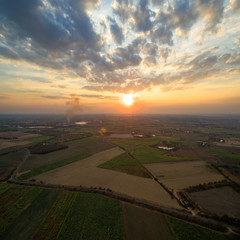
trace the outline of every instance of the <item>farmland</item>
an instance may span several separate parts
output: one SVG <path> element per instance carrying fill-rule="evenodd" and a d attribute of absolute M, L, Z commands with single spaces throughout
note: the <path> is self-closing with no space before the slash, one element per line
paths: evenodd
<path fill-rule="evenodd" d="M 183 162 L 169 162 L 149 164 L 145 164 L 145 167 L 157 178 L 167 186 L 171 189 L 179 190 L 187 187 L 197 185 L 201 183 L 205 183 L 223 180 L 225 178 L 217 172 L 217 171 L 210 167 L 206 162 L 202 161 L 187 161 Z"/>
<path fill-rule="evenodd" d="M 183 161 L 187 161 L 196 160 L 194 159 L 182 157 L 175 157 L 167 156 L 165 151 L 160 149 L 153 148 L 146 146 L 147 147 L 142 147 L 131 149 L 129 150 L 132 155 L 136 158 L 143 164 L 151 163 L 166 162 L 174 162 Z"/>
<path fill-rule="evenodd" d="M 56 162 L 46 165 L 40 166 L 42 167 L 35 168 L 19 176 L 19 179 L 25 179 L 30 178 L 36 175 L 38 175 L 45 172 L 49 171 L 53 169 L 55 169 L 80 160 L 90 156 L 91 155 L 86 153 L 84 154 L 77 155 L 75 156 L 70 158 L 64 159 L 60 161 Z"/>
<path fill-rule="evenodd" d="M 159 185 L 152 179 L 135 176 L 130 175 L 125 173 L 114 171 L 97 167 L 99 165 L 124 153 L 122 149 L 116 147 L 111 149 L 95 154 L 87 158 L 50 171 L 39 175 L 34 177 L 38 181 L 42 181 L 46 183 L 59 184 L 74 186 L 78 186 L 80 185 L 88 187 L 95 187 L 108 188 L 114 191 L 138 198 L 161 204 L 175 208 L 182 208 L 177 204 L 176 200 L 171 198 Z"/>
<path fill-rule="evenodd" d="M 40 225 L 38 230 L 34 235 L 33 239 L 35 240 L 39 240 L 41 239 L 45 240 L 49 239 L 49 240 L 57 238 L 58 232 L 61 227 L 64 220 L 67 214 L 72 206 L 72 204 L 76 197 L 77 193 L 71 192 L 61 192 L 45 218 Z"/>
<path fill-rule="evenodd" d="M 35 240 L 52 239 L 115 239 L 126 240 L 135 238 L 140 240 L 148 238 L 149 240 L 162 239 L 172 240 L 177 239 L 188 239 L 189 235 L 193 239 L 199 240 L 203 237 L 207 240 L 221 239 L 225 240 L 234 238 L 225 236 L 207 229 L 170 217 L 166 215 L 129 204 L 123 203 L 118 200 L 96 194 L 66 191 L 61 191 L 51 190 L 29 187 L 24 187 L 8 184 L 0 184 L 0 189 L 5 191 L 0 194 L 1 208 L 1 230 L 0 235 L 1 239 L 33 239 Z M 4 199 L 13 199 L 8 204 L 4 203 Z"/>
<path fill-rule="evenodd" d="M 124 239 L 124 229 L 122 215 L 122 210 L 121 205 L 119 201 L 100 196 L 84 193 L 78 193 L 72 207 L 67 216 L 59 232 L 57 239 L 104 239 L 102 240 L 109 239 Z"/>
<path fill-rule="evenodd" d="M 236 192 L 232 189 L 229 187 L 221 187 L 223 188 L 210 189 L 208 190 L 191 193 L 191 197 L 203 208 L 208 211 L 222 216 L 223 215 L 228 215 L 233 217 L 240 218 L 240 209 L 239 205 L 240 199 L 240 194 Z"/>
<path fill-rule="evenodd" d="M 142 240 L 148 239 L 149 240 L 163 239 L 174 240 L 175 238 L 168 225 L 165 219 L 163 214 L 158 213 L 138 207 L 135 207 L 129 204 L 123 204 L 123 210 L 125 222 L 126 232 L 126 239 L 129 240 L 135 239 Z"/>
<path fill-rule="evenodd" d="M 191 239 L 231 239 L 226 236 L 195 225 L 140 207 L 135 206 L 95 194 L 67 191 L 66 190 L 82 191 L 86 189 L 93 191 L 104 191 L 115 196 L 124 196 L 164 208 L 171 212 L 179 211 L 184 214 L 207 216 L 210 220 L 219 219 L 226 214 L 229 224 L 234 224 L 232 218 L 240 219 L 238 208 L 239 196 L 237 192 L 239 180 L 239 148 L 234 144 L 229 145 L 229 141 L 239 139 L 239 120 L 229 121 L 225 119 L 166 116 L 107 116 L 99 115 L 89 116 L 77 116 L 70 124 L 57 118 L 50 121 L 46 118 L 26 121 L 14 125 L 23 124 L 22 128 L 3 126 L 0 135 L 0 141 L 18 144 L 0 149 L 0 173 L 1 179 L 10 179 L 11 174 L 25 157 L 27 148 L 31 153 L 21 167 L 16 176 L 27 184 L 37 184 L 38 188 L 27 186 L 19 186 L 6 183 L 0 183 L 0 196 L 1 230 L 0 238 L 7 239 L 19 238 L 24 239 L 95 239 L 97 234 L 99 239 L 164 239 L 187 239 L 191 232 L 195 235 Z M 191 186 L 196 188 L 200 184 L 208 186 L 209 182 L 213 183 L 212 188 L 204 191 L 188 192 L 186 188 Z M 62 185 L 50 191 L 48 184 Z M 219 187 L 216 182 L 223 180 L 224 184 Z M 87 122 L 86 125 L 78 125 L 74 122 Z M 191 201 L 196 202 L 196 206 L 192 205 Z"/>
<path fill-rule="evenodd" d="M 201 239 L 208 240 L 225 240 L 228 238 L 224 236 L 212 231 L 191 224 L 175 218 L 166 216 L 166 219 L 170 227 L 176 238 L 176 239 L 181 240 L 191 239 L 192 240 L 203 240 Z"/>
<path fill-rule="evenodd" d="M 18 150 L 20 151 L 12 152 L 11 152 L 7 154 L 0 156 L 0 180 L 2 180 L 8 177 L 14 169 L 22 160 L 26 153 L 24 150 Z"/>
<path fill-rule="evenodd" d="M 127 173 L 133 175 L 143 177 L 150 177 L 147 171 L 134 159 L 130 157 L 124 153 L 110 160 L 99 165 L 98 167 L 114 170 Z"/>

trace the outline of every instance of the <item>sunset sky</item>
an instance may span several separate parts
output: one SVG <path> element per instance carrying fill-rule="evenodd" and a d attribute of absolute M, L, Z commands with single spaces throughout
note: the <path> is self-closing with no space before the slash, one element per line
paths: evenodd
<path fill-rule="evenodd" d="M 240 0 L 115 0 L 0 0 L 0 113 L 63 113 L 71 106 L 77 105 L 78 112 L 85 113 L 154 113 L 158 114 L 171 113 L 203 114 L 218 113 L 240 114 Z"/>

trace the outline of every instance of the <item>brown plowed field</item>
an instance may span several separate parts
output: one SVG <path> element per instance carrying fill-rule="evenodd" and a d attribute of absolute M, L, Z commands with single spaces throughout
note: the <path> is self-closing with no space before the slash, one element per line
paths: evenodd
<path fill-rule="evenodd" d="M 170 151 L 166 154 L 169 156 L 180 157 L 190 158 L 193 159 L 206 161 L 210 163 L 218 163 L 219 161 L 217 157 L 208 152 L 207 153 L 207 149 L 200 147 L 189 147 L 181 145 L 180 145 L 179 149 L 178 149 L 175 151 Z"/>
<path fill-rule="evenodd" d="M 157 178 L 170 189 L 179 190 L 187 187 L 210 182 L 219 181 L 225 178 L 217 172 L 217 171 L 210 167 L 206 162 L 202 161 L 183 161 L 181 162 L 167 162 L 161 163 L 145 164 L 145 167 Z"/>
<path fill-rule="evenodd" d="M 224 187 L 220 188 L 210 189 L 208 190 L 191 193 L 191 196 L 200 206 L 208 211 L 221 215 L 225 215 L 224 214 L 235 217 L 240 218 L 240 194 L 234 191 L 232 188 L 228 187 Z"/>

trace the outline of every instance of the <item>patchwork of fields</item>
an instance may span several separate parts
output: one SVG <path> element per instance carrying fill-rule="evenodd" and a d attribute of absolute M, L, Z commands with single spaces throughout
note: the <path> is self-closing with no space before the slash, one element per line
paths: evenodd
<path fill-rule="evenodd" d="M 189 239 L 185 237 L 193 235 L 195 240 L 202 240 L 203 235 L 205 240 L 212 240 L 216 239 L 227 240 L 228 238 L 223 235 L 177 219 L 168 217 L 162 214 L 124 203 L 117 200 L 96 194 L 85 193 L 66 191 L 61 191 L 19 186 L 3 183 L 0 186 L 0 206 L 1 218 L 0 239 L 16 239 L 21 240 L 32 239 L 36 240 L 57 239 L 80 239 L 84 240 L 89 239 L 98 239 L 129 240 L 136 239 L 141 240 L 150 239 L 167 239 L 171 240 L 178 239 Z"/>
<path fill-rule="evenodd" d="M 90 157 L 47 172 L 34 177 L 38 181 L 42 181 L 46 183 L 60 184 L 64 185 L 77 186 L 81 185 L 87 187 L 97 187 L 108 188 L 116 192 L 122 193 L 130 196 L 156 203 L 175 208 L 180 208 L 176 200 L 171 198 L 169 194 L 165 190 L 161 188 L 159 184 L 152 179 L 134 176 L 120 172 L 113 171 L 96 167 L 99 165 L 111 159 L 124 153 L 122 149 L 117 147 L 95 154 Z"/>

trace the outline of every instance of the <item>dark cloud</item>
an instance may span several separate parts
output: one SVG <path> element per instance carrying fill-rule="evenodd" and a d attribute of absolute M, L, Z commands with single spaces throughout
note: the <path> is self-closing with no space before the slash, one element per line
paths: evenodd
<path fill-rule="evenodd" d="M 151 39 L 153 42 L 157 42 L 161 44 L 166 44 L 170 46 L 174 45 L 173 44 L 173 39 L 172 41 L 173 34 L 171 28 L 167 27 L 166 25 L 164 26 L 165 25 L 160 25 L 157 29 L 153 30 L 151 34 Z"/>
<path fill-rule="evenodd" d="M 0 47 L 0 55 L 8 59 L 15 59 L 15 60 L 19 59 L 19 58 L 18 54 L 11 49 L 7 47 L 1 46 Z"/>
<path fill-rule="evenodd" d="M 145 32 L 151 30 L 153 27 L 153 22 L 151 19 L 151 17 L 155 16 L 155 13 L 148 8 L 148 1 L 146 0 L 139 0 L 139 2 L 136 7 L 136 9 L 133 13 L 132 16 L 134 20 L 134 26 L 137 31 L 141 31 Z"/>
<path fill-rule="evenodd" d="M 160 48 L 159 53 L 159 54 L 164 60 L 166 62 L 169 55 L 172 51 L 171 49 L 167 48 Z"/>
<path fill-rule="evenodd" d="M 110 25 L 110 29 L 113 40 L 117 43 L 121 45 L 124 39 L 123 32 L 122 33 L 122 28 L 120 27 L 119 26 L 114 19 L 110 18 L 108 18 L 111 23 Z"/>
<path fill-rule="evenodd" d="M 8 45 L 8 48 L 0 47 L 0 54 L 7 58 L 22 59 L 46 67 L 58 69 L 69 68 L 77 68 L 81 62 L 87 60 L 94 61 L 98 52 L 101 48 L 101 41 L 100 37 L 94 30 L 91 21 L 86 12 L 88 7 L 92 7 L 96 5 L 98 1 L 83 1 L 71 0 L 65 1 L 61 0 L 57 1 L 42 1 L 38 0 L 34 1 L 28 0 L 17 1 L 11 0 L 1 0 L 0 16 L 2 20 L 0 26 L 0 31 Z M 78 62 L 74 61 L 71 55 L 75 55 Z M 81 50 L 85 52 L 83 54 Z"/>

